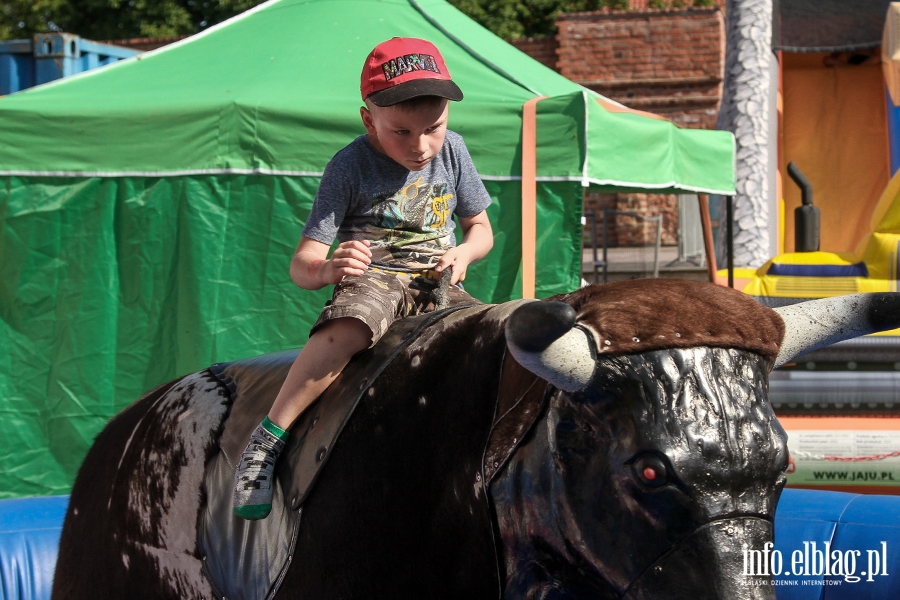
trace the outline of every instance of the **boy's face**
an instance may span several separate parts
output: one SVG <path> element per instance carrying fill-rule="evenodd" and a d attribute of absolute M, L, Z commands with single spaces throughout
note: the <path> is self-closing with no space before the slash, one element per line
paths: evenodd
<path fill-rule="evenodd" d="M 438 104 L 421 106 L 414 110 L 402 110 L 396 107 L 380 107 L 372 105 L 360 109 L 363 122 L 368 134 L 369 141 L 375 148 L 409 170 L 419 171 L 425 168 L 441 150 L 445 137 L 450 102 L 444 100 Z"/>

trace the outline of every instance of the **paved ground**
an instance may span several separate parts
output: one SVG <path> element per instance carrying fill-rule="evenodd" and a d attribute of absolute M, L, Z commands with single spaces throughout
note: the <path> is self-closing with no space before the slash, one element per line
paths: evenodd
<path fill-rule="evenodd" d="M 610 248 L 607 252 L 608 267 L 607 272 L 608 281 L 639 278 L 652 276 L 654 248 L 650 247 L 628 247 L 624 248 Z M 679 278 L 701 280 L 708 281 L 708 276 L 705 263 L 695 264 L 691 262 L 678 262 L 678 249 L 674 246 L 665 246 L 660 248 L 659 263 L 659 276 L 667 278 Z M 582 271 L 584 279 L 589 282 L 594 283 L 593 254 L 589 247 L 583 251 Z M 602 268 L 598 268 L 598 281 L 602 283 L 603 277 Z M 597 249 L 598 260 L 602 260 L 602 248 Z"/>

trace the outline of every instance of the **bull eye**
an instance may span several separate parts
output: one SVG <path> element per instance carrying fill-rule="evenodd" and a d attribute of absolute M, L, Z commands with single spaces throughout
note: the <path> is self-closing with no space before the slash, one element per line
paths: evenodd
<path fill-rule="evenodd" d="M 631 464 L 635 478 L 641 483 L 647 487 L 656 488 L 662 487 L 670 482 L 669 470 L 666 464 L 662 458 L 654 454 L 647 453 L 639 456 L 634 459 Z"/>

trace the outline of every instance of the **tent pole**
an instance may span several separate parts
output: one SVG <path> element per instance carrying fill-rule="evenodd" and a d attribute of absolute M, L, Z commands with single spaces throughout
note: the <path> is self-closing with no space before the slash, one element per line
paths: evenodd
<path fill-rule="evenodd" d="M 547 96 L 537 96 L 525 102 L 523 106 L 522 155 L 521 205 L 522 217 L 521 235 L 522 261 L 522 298 L 536 298 L 536 104 Z"/>
<path fill-rule="evenodd" d="M 707 268 L 710 282 L 716 283 L 716 277 L 717 269 L 710 215 L 708 195 L 704 194 L 698 194 L 698 197 L 706 256 Z"/>

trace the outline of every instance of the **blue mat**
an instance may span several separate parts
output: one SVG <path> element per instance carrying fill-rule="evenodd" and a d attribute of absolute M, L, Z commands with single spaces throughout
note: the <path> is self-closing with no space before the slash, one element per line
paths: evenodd
<path fill-rule="evenodd" d="M 69 496 L 46 497 L 0 500 L 0 600 L 46 600 L 50 598 L 54 571 L 62 527 Z"/>
<path fill-rule="evenodd" d="M 775 577 L 777 600 L 870 600 L 900 599 L 900 497 L 862 495 L 834 492 L 786 489 L 779 503 L 776 520 L 776 542 L 766 561 L 769 569 L 777 570 L 782 574 Z M 49 600 L 61 529 L 68 500 L 66 496 L 0 500 L 0 600 Z M 826 543 L 831 554 L 839 553 L 842 574 L 827 575 L 821 565 Z M 763 568 L 755 559 L 761 556 L 762 549 L 748 549 L 747 557 L 755 560 L 744 567 L 750 571 Z M 751 556 L 749 550 L 761 552 Z"/>
<path fill-rule="evenodd" d="M 837 492 L 786 489 L 776 512 L 775 550 L 779 551 L 782 559 L 781 575 L 776 577 L 778 600 L 880 600 L 900 598 L 900 497 L 852 494 Z M 827 570 L 823 565 L 827 543 L 830 558 Z"/>

